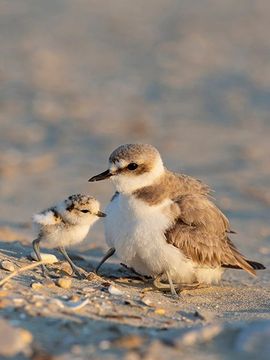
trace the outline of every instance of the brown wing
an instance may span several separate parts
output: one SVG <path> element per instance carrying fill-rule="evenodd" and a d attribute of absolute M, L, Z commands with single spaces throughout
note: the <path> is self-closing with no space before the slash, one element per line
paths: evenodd
<path fill-rule="evenodd" d="M 175 222 L 171 228 L 167 230 L 165 234 L 167 242 L 179 248 L 184 253 L 187 258 L 191 259 L 198 264 L 213 267 L 232 267 L 241 268 L 254 275 L 255 275 L 254 269 L 240 253 L 233 244 L 226 234 L 230 231 L 228 218 L 205 196 L 201 195 L 187 195 L 178 198 L 175 202 L 178 208 L 178 216 Z"/>

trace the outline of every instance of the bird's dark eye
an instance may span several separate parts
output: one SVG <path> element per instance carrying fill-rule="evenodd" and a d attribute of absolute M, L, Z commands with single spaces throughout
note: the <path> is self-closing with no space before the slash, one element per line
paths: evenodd
<path fill-rule="evenodd" d="M 84 209 L 86 210 L 81 210 L 82 213 L 88 213 L 90 211 L 88 210 Z"/>
<path fill-rule="evenodd" d="M 128 169 L 132 171 L 136 169 L 138 166 L 138 164 L 134 163 L 130 163 L 127 167 Z"/>

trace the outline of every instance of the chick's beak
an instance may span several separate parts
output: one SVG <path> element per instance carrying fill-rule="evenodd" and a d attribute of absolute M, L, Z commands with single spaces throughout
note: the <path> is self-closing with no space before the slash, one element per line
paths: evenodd
<path fill-rule="evenodd" d="M 104 213 L 100 211 L 99 211 L 95 214 L 99 217 L 105 217 L 108 216 Z"/>
<path fill-rule="evenodd" d="M 109 171 L 111 170 L 107 170 L 95 176 L 91 177 L 88 181 L 91 182 L 99 181 L 110 178 L 113 174 Z"/>

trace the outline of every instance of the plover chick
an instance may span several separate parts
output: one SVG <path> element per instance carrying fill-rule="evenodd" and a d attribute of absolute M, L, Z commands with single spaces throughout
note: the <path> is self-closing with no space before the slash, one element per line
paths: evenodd
<path fill-rule="evenodd" d="M 72 262 L 65 249 L 67 247 L 78 244 L 84 240 L 88 233 L 91 226 L 101 217 L 105 217 L 107 215 L 100 211 L 100 204 L 95 198 L 85 195 L 79 194 L 69 196 L 68 198 L 57 205 L 47 209 L 40 213 L 35 214 L 33 217 L 33 224 L 35 229 L 37 230 L 38 236 L 33 242 L 34 251 L 38 260 L 41 260 L 40 247 L 39 249 L 40 242 L 44 242 L 50 247 L 57 248 L 59 251 L 69 263 L 74 273 L 81 277 L 83 276 L 79 268 Z M 44 275 L 48 274 L 45 266 L 42 266 Z"/>
<path fill-rule="evenodd" d="M 210 188 L 197 179 L 181 174 L 177 174 L 167 170 L 164 166 L 160 155 L 156 148 L 147 144 L 127 144 L 117 148 L 109 157 L 109 168 L 104 172 L 91 178 L 89 181 L 97 181 L 111 178 L 115 186 L 116 192 L 106 210 L 105 229 L 106 241 L 111 248 L 102 260 L 97 269 L 115 252 L 121 261 L 142 275 L 152 276 L 155 280 L 154 284 L 158 287 L 169 287 L 174 295 L 176 288 L 182 289 L 186 283 L 190 289 L 193 285 L 218 283 L 225 268 L 242 269 L 255 276 L 255 270 L 264 269 L 263 265 L 254 261 L 247 260 L 237 249 L 230 240 L 228 233 L 232 233 L 228 220 L 213 202 L 209 196 Z M 162 285 L 162 281 L 168 280 L 167 284 Z"/>

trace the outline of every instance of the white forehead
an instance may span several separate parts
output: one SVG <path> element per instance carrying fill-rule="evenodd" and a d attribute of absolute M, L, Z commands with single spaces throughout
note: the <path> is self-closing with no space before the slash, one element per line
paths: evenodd
<path fill-rule="evenodd" d="M 112 171 L 116 171 L 116 170 L 125 168 L 129 163 L 128 161 L 123 159 L 118 159 L 120 160 L 116 160 L 113 162 L 109 161 L 109 169 Z"/>

